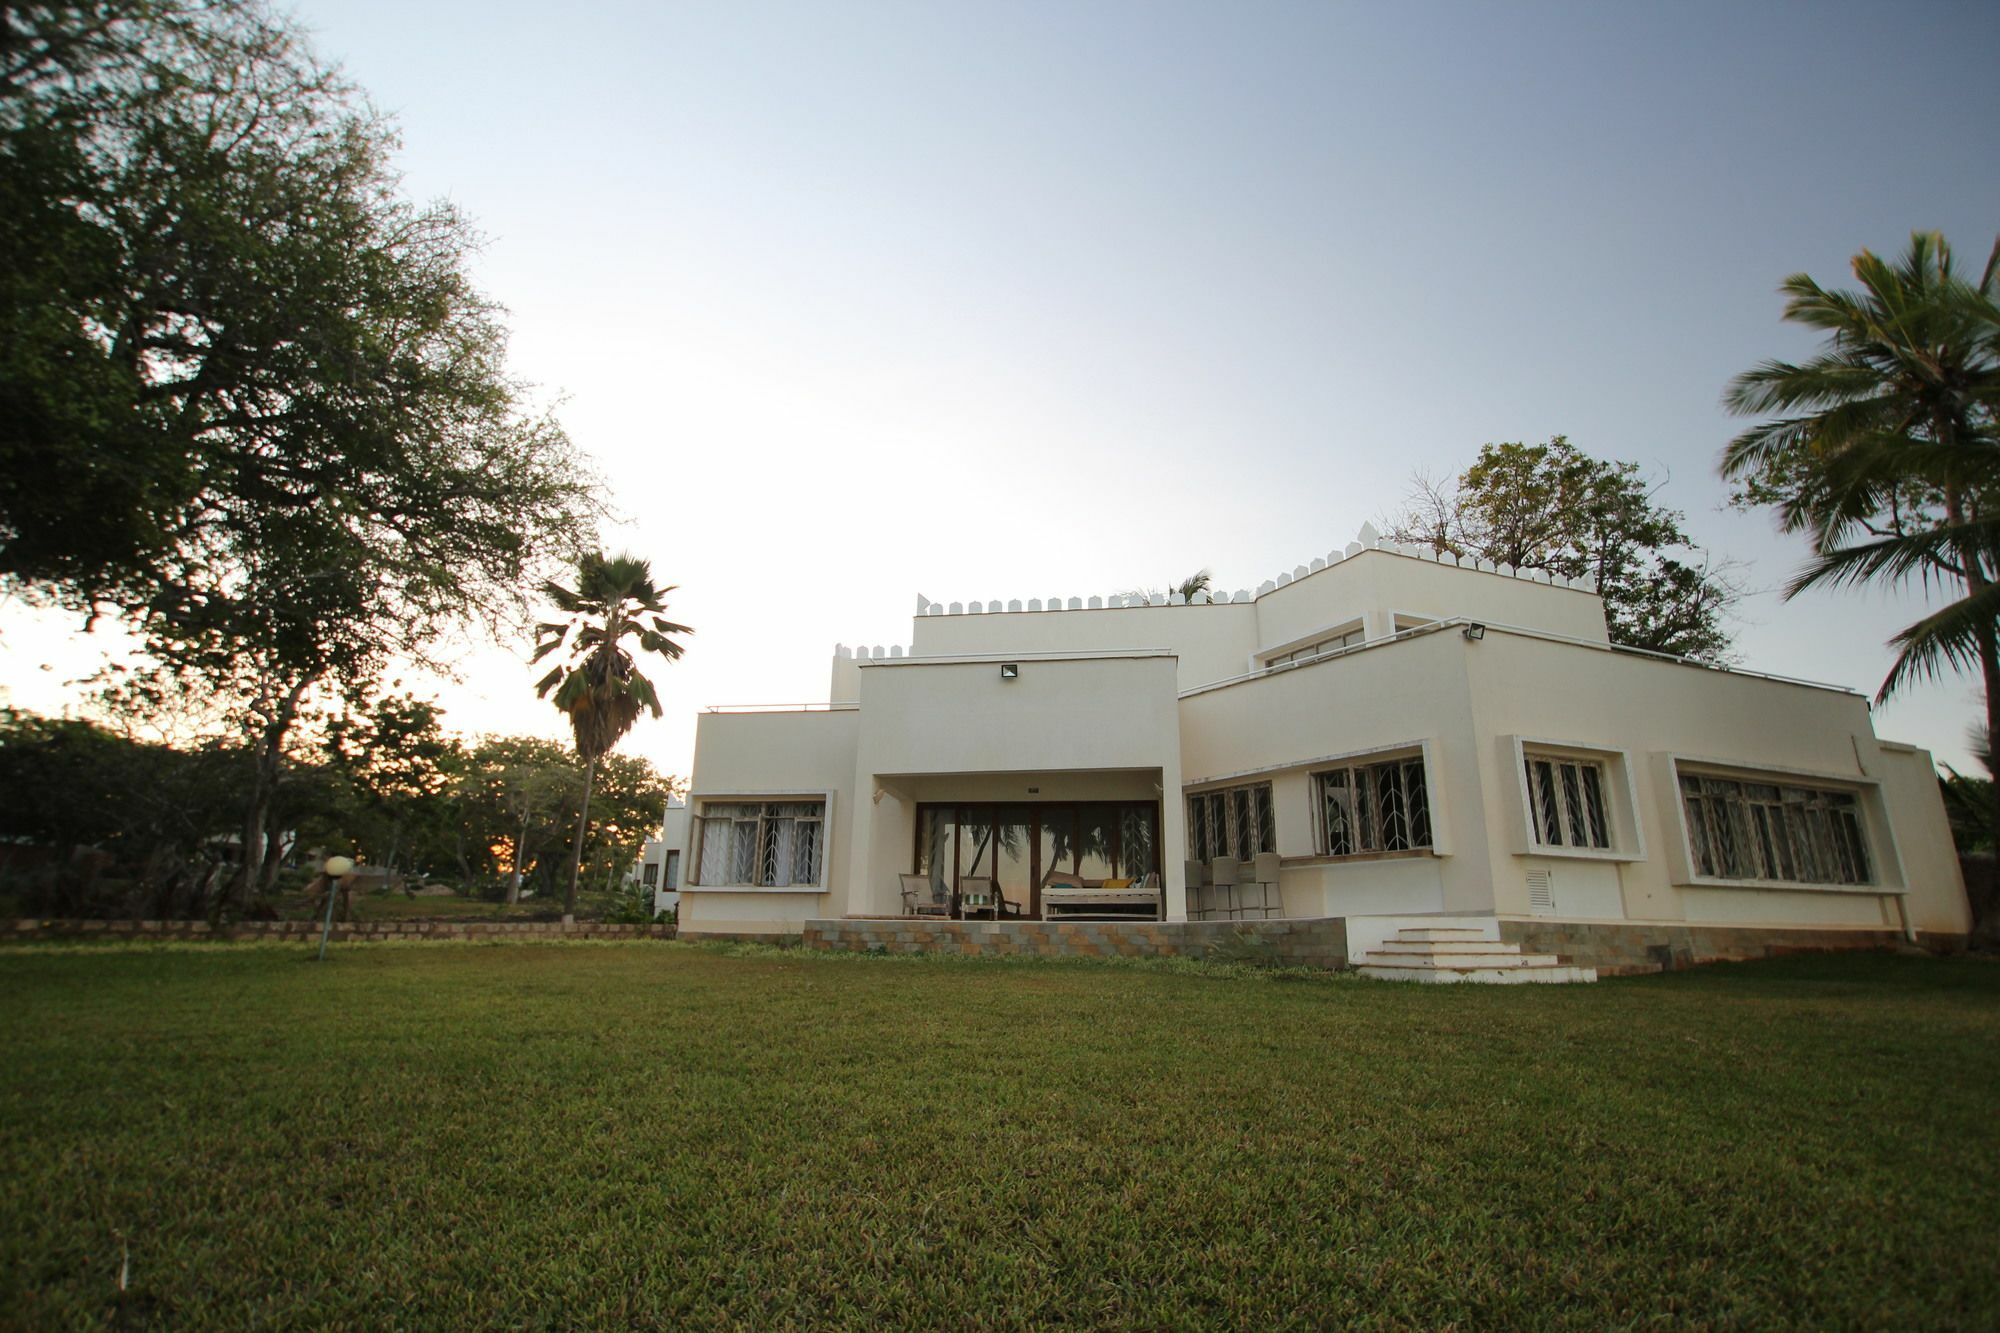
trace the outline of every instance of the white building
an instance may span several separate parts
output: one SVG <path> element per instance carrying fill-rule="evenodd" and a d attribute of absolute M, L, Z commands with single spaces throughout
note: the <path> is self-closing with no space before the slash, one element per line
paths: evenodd
<path fill-rule="evenodd" d="M 1616 962 L 1614 945 L 1670 938 L 1702 955 L 1727 955 L 1715 940 L 1820 943 L 1966 935 L 1968 909 L 1929 754 L 1874 736 L 1867 700 L 1851 691 L 1612 648 L 1595 588 L 1392 547 L 1364 528 L 1361 541 L 1250 590 L 1195 600 L 1054 597 L 948 606 L 920 598 L 909 648 L 835 649 L 827 705 L 776 710 L 712 709 L 699 718 L 683 857 L 681 923 L 684 934 L 812 935 L 811 923 L 951 910 L 970 876 L 1027 921 L 1074 909 L 1079 891 L 1130 878 L 1165 921 L 1453 915 L 1497 922 Z M 1206 889 L 1200 882 L 1214 858 L 1252 861 L 1261 853 L 1272 888 Z"/>
<path fill-rule="evenodd" d="M 634 869 L 641 885 L 653 891 L 653 911 L 657 913 L 676 909 L 679 905 L 681 870 L 689 825 L 689 812 L 684 798 L 669 795 L 659 836 L 644 843 L 640 862 Z"/>

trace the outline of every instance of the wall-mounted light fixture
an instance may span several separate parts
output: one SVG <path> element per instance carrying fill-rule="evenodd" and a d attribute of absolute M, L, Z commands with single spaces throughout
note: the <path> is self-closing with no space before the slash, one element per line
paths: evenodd
<path fill-rule="evenodd" d="M 1486 626 L 1480 623 L 1475 622 L 1466 624 L 1462 630 L 1464 638 L 1469 641 L 1478 641 L 1484 638 Z"/>
<path fill-rule="evenodd" d="M 1003 663 L 1000 668 L 1000 675 L 1003 680 L 1014 680 L 1019 678 L 1019 664 L 1012 663 Z"/>

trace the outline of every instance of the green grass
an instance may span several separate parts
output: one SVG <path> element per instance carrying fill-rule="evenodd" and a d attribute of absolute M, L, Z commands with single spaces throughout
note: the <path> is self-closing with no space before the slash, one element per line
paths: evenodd
<path fill-rule="evenodd" d="M 1418 988 L 1335 978 L 1288 982 L 1188 967 L 824 957 L 706 945 L 350 945 L 320 968 L 306 950 L 243 946 L 26 947 L 0 951 L 0 1323 L 225 1325 L 927 1324 L 1638 1326 L 1676 1324 L 1991 1328 L 1999 1323 L 2000 965 L 1900 957 L 1807 958 L 1570 988 Z"/>

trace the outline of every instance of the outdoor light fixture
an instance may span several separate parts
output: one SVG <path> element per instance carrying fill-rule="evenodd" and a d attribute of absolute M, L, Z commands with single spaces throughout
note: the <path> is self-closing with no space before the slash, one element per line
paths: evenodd
<path fill-rule="evenodd" d="M 349 857 L 338 855 L 325 859 L 322 868 L 322 874 L 327 880 L 327 909 L 318 961 L 325 961 L 336 899 L 343 879 L 355 870 L 355 862 Z"/>
<path fill-rule="evenodd" d="M 1019 678 L 1019 665 L 1014 663 L 1003 663 L 1000 668 L 1000 675 L 1003 680 L 1014 680 Z"/>
<path fill-rule="evenodd" d="M 1462 631 L 1464 638 L 1470 641 L 1479 641 L 1485 636 L 1486 626 L 1480 623 L 1475 622 L 1466 624 Z"/>

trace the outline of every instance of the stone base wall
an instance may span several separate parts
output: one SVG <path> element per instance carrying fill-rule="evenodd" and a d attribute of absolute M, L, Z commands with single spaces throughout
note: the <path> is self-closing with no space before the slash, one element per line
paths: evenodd
<path fill-rule="evenodd" d="M 275 922 L 253 921 L 214 926 L 206 922 L 126 920 L 23 919 L 0 919 L 0 942 L 62 939 L 294 941 L 318 942 L 324 927 L 322 922 L 291 921 Z M 334 942 L 424 939 L 479 940 L 621 939 L 673 939 L 676 932 L 672 925 L 537 922 L 400 921 L 390 922 L 335 923 L 330 937 Z"/>
<path fill-rule="evenodd" d="M 1829 929 L 1520 920 L 1500 920 L 1501 939 L 1520 945 L 1524 952 L 1556 954 L 1568 963 L 1596 968 L 1601 975 L 1648 973 L 1722 961 L 1746 961 L 1799 952 L 1899 948 L 1907 944 L 1900 932 L 1892 929 Z M 1933 948 L 1949 942 L 1928 940 Z"/>
<path fill-rule="evenodd" d="M 1175 956 L 1253 959 L 1277 965 L 1337 969 L 1347 966 L 1346 928 L 1341 917 L 1231 922 L 1028 922 L 952 921 L 916 918 L 811 920 L 805 924 L 804 945 L 811 950 L 1043 957 Z"/>

